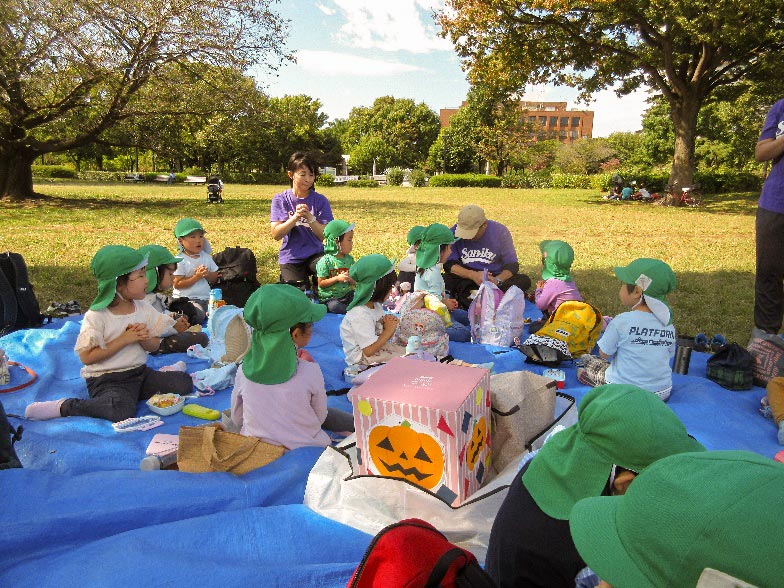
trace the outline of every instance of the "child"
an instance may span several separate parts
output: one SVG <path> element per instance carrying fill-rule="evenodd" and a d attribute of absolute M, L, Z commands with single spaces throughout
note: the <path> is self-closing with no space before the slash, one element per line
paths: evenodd
<path fill-rule="evenodd" d="M 350 254 L 353 247 L 354 225 L 342 220 L 335 219 L 329 222 L 324 229 L 324 256 L 319 259 L 316 265 L 316 273 L 318 281 L 318 298 L 321 303 L 326 305 L 328 313 L 345 314 L 348 306 L 353 298 L 353 290 L 354 282 L 349 275 L 349 269 L 355 261 Z"/>
<path fill-rule="evenodd" d="M 356 283 L 354 297 L 340 326 L 340 334 L 348 367 L 373 365 L 387 362 L 393 357 L 405 355 L 405 347 L 388 342 L 394 335 L 399 321 L 393 314 L 384 314 L 382 304 L 393 287 L 396 279 L 393 262 L 381 254 L 372 254 L 360 258 L 350 269 L 349 274 Z"/>
<path fill-rule="evenodd" d="M 453 312 L 450 318 L 448 311 L 444 321 L 447 327 L 446 331 L 451 341 L 460 342 L 468 342 L 471 338 L 468 315 L 467 311 L 459 309 L 457 300 L 446 297 L 444 280 L 441 271 L 442 265 L 450 257 L 455 237 L 449 227 L 439 223 L 430 224 L 422 233 L 419 246 L 416 252 L 416 259 L 417 271 L 415 275 L 414 291 L 425 291 L 435 296 L 445 305 L 447 310 Z"/>
<path fill-rule="evenodd" d="M 529 328 L 529 333 L 535 333 L 554 312 L 561 303 L 569 300 L 584 301 L 574 282 L 570 271 L 574 258 L 574 251 L 568 243 L 558 240 L 546 240 L 541 242 L 539 246 L 542 257 L 542 279 L 537 281 L 534 293 L 534 300 L 537 307 L 542 313 L 542 320 L 532 324 Z"/>
<path fill-rule="evenodd" d="M 577 423 L 554 435 L 514 478 L 492 526 L 486 560 L 486 570 L 496 581 L 499 587 L 538 586 L 553 588 L 574 588 L 576 574 L 586 566 L 570 537 L 569 516 L 575 503 L 584 498 L 624 493 L 629 486 L 636 484 L 635 476 L 660 459 L 670 455 L 688 452 L 705 451 L 702 445 L 689 436 L 683 424 L 671 409 L 643 390 L 630 385 L 607 385 L 588 392 L 579 404 Z"/>
<path fill-rule="evenodd" d="M 315 362 L 315 361 L 309 352 L 304 348 L 309 342 L 312 336 L 312 323 L 298 323 L 290 328 L 290 333 L 296 349 L 296 354 L 298 358 L 311 362 Z"/>
<path fill-rule="evenodd" d="M 409 246 L 405 256 L 398 264 L 398 287 L 401 293 L 411 291 L 414 283 L 416 270 L 416 252 L 420 244 L 421 236 L 426 227 L 417 225 L 411 228 L 407 233 L 406 240 Z M 407 284 L 407 289 L 403 286 Z"/>
<path fill-rule="evenodd" d="M 193 383 L 189 375 L 180 371 L 155 371 L 146 366 L 147 353 L 157 351 L 160 345 L 160 334 L 173 327 L 174 319 L 157 311 L 144 301 L 148 284 L 145 269 L 148 260 L 143 254 L 125 246 L 111 245 L 102 248 L 96 253 L 91 263 L 91 269 L 98 282 L 98 295 L 85 315 L 74 349 L 84 365 L 80 374 L 86 379 L 89 399 L 72 398 L 33 403 L 26 408 L 25 417 L 31 420 L 45 420 L 64 416 L 88 416 L 116 422 L 135 416 L 139 400 L 145 400 L 160 392 L 167 392 L 185 395 L 192 391 Z"/>
<path fill-rule="evenodd" d="M 305 446 L 330 446 L 330 438 L 323 429 L 342 431 L 353 430 L 353 416 L 345 412 L 327 408 L 327 400 L 323 376 L 318 365 L 297 357 L 291 329 L 302 324 L 307 325 L 324 317 L 326 306 L 312 303 L 301 290 L 286 284 L 269 284 L 263 286 L 251 295 L 244 309 L 244 318 L 253 329 L 251 346 L 237 373 L 231 400 L 231 418 L 242 434 L 257 437 L 266 442 L 292 449 Z"/>
<path fill-rule="evenodd" d="M 146 275 L 148 283 L 145 301 L 158 311 L 167 315 L 171 315 L 168 309 L 169 297 L 164 293 L 172 287 L 173 281 L 173 273 L 182 258 L 173 256 L 166 248 L 158 245 L 146 245 L 137 250 L 148 258 Z M 180 315 L 175 321 L 171 328 L 162 334 L 161 343 L 157 353 L 166 353 L 185 352 L 192 345 L 199 344 L 205 347 L 208 343 L 208 339 L 205 333 L 189 331 L 189 322 L 185 316 Z"/>
<path fill-rule="evenodd" d="M 598 343 L 601 358 L 588 355 L 582 355 L 583 367 L 577 371 L 579 381 L 590 386 L 596 386 L 606 383 L 633 384 L 654 393 L 666 402 L 669 397 L 672 386 L 672 374 L 669 363 L 675 352 L 675 330 L 672 324 L 670 308 L 666 301 L 666 295 L 676 289 L 676 277 L 669 265 L 657 259 L 640 258 L 626 266 L 614 268 L 614 273 L 622 283 L 619 295 L 622 304 L 631 310 L 617 316 L 610 322 Z M 611 363 L 605 361 L 615 355 Z"/>
<path fill-rule="evenodd" d="M 210 295 L 211 287 L 219 278 L 218 266 L 210 255 L 205 250 L 205 232 L 201 224 L 193 218 L 183 218 L 177 222 L 173 233 L 179 244 L 179 249 L 182 254 L 182 260 L 178 263 L 173 275 L 174 297 L 179 298 L 187 297 L 189 303 L 188 308 L 192 313 L 192 324 L 201 324 L 206 318 L 207 307 Z"/>

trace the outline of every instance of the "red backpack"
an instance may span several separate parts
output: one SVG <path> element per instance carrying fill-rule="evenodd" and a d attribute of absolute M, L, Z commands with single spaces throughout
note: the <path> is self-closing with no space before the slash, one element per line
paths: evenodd
<path fill-rule="evenodd" d="M 347 588 L 386 588 L 391 587 L 412 588 L 495 588 L 496 584 L 481 568 L 473 554 L 449 542 L 444 535 L 426 521 L 410 518 L 385 527 L 374 537 L 349 583 Z"/>

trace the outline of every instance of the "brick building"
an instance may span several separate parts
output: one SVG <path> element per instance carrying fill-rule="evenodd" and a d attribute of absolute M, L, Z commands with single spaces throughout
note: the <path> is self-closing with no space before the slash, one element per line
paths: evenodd
<path fill-rule="evenodd" d="M 523 116 L 530 122 L 539 125 L 540 130 L 537 134 L 537 138 L 542 140 L 553 138 L 568 144 L 579 138 L 592 138 L 594 112 L 589 110 L 567 109 L 567 102 L 520 101 L 520 106 Z M 440 120 L 442 128 L 447 127 L 452 116 L 458 112 L 459 108 L 445 108 L 440 110 Z M 460 107 L 465 106 L 465 100 Z"/>

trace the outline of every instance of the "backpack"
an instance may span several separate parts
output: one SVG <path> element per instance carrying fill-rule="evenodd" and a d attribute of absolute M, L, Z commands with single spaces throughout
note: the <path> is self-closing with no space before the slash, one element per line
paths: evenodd
<path fill-rule="evenodd" d="M 384 588 L 388 587 L 423 588 L 435 587 L 448 588 L 493 588 L 497 585 L 480 566 L 472 553 L 449 542 L 443 534 L 424 520 L 412 518 L 395 523 L 384 528 L 373 538 L 349 583 L 347 588 Z"/>
<path fill-rule="evenodd" d="M 44 318 L 42 314 L 32 286 L 29 281 L 27 266 L 20 254 L 10 252 L 0 253 L 0 336 L 15 330 L 24 328 L 37 327 L 43 324 Z"/>
<path fill-rule="evenodd" d="M 214 254 L 213 258 L 219 269 L 220 276 L 215 286 L 222 289 L 223 297 L 227 304 L 243 308 L 250 296 L 260 285 L 257 279 L 257 263 L 255 255 L 250 249 L 241 247 L 228 247 L 221 252 Z"/>
<path fill-rule="evenodd" d="M 426 291 L 417 291 L 406 295 L 400 310 L 400 318 L 396 333 L 397 340 L 403 345 L 407 344 L 409 337 L 414 336 L 420 337 L 422 351 L 429 353 L 438 358 L 446 357 L 449 353 L 449 339 L 443 319 L 436 311 L 424 307 Z"/>
<path fill-rule="evenodd" d="M 563 301 L 545 323 L 536 333 L 529 336 L 520 346 L 520 350 L 534 363 L 542 363 L 548 365 L 555 365 L 566 359 L 572 359 L 591 352 L 599 338 L 603 319 L 600 311 L 588 303 L 576 301 Z"/>
<path fill-rule="evenodd" d="M 516 286 L 511 286 L 506 292 L 502 292 L 500 288 L 487 280 L 487 271 L 477 293 L 468 310 L 472 342 L 500 346 L 509 346 L 522 334 L 524 326 L 525 294 Z"/>
<path fill-rule="evenodd" d="M 753 368 L 755 364 L 755 360 L 751 353 L 736 343 L 728 343 L 723 348 L 716 352 L 708 359 L 706 374 L 707 378 L 717 383 L 726 389 L 738 391 L 751 389 L 753 384 Z"/>
<path fill-rule="evenodd" d="M 15 468 L 21 468 L 22 465 L 15 451 L 13 446 L 15 442 L 21 439 L 23 427 L 21 425 L 16 428 L 12 427 L 8 421 L 3 405 L 0 402 L 0 470 Z"/>
<path fill-rule="evenodd" d="M 751 354 L 754 360 L 753 369 L 753 384 L 764 388 L 772 378 L 784 375 L 784 340 L 776 335 L 770 334 L 755 328 L 752 332 L 752 336 L 748 344 L 747 349 Z"/>

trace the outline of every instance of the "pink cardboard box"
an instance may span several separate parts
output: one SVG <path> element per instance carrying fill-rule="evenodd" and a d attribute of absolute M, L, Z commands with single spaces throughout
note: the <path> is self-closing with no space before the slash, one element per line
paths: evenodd
<path fill-rule="evenodd" d="M 480 488 L 490 465 L 490 404 L 489 373 L 486 369 L 451 365 L 405 358 L 394 358 L 354 392 L 354 410 L 360 473 L 402 478 L 434 493 L 449 505 L 458 506 Z"/>

